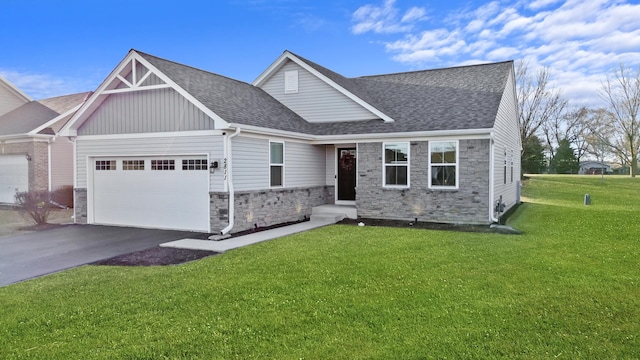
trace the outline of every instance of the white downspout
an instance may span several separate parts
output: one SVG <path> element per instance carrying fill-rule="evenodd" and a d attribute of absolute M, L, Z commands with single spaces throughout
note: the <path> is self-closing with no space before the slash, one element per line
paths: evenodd
<path fill-rule="evenodd" d="M 73 200 L 74 208 L 72 218 L 74 223 L 76 223 L 76 217 L 75 219 L 76 210 L 75 212 L 77 201 L 76 203 L 76 199 L 77 179 L 77 156 L 76 149 L 77 151 L 76 141 L 75 137 L 67 137 L 66 140 L 72 144 L 72 155 L 73 167 L 72 165 L 73 173 Z M 88 198 L 87 200 L 87 214 L 88 212 Z"/>
<path fill-rule="evenodd" d="M 241 131 L 241 128 L 236 128 L 234 133 L 228 136 L 225 140 L 224 145 L 225 157 L 224 161 L 225 179 L 225 184 L 228 190 L 229 194 L 229 208 L 228 210 L 229 222 L 228 226 L 221 230 L 221 234 L 225 235 L 232 229 L 234 225 L 235 209 L 234 202 L 235 204 L 235 197 L 233 181 L 232 176 L 233 173 L 232 168 L 232 144 L 231 139 L 239 135 Z"/>
<path fill-rule="evenodd" d="M 55 141 L 55 137 L 51 139 L 50 138 L 47 142 L 48 162 L 48 167 L 47 171 L 48 175 L 48 190 L 50 193 L 53 189 L 52 188 L 52 142 Z"/>
<path fill-rule="evenodd" d="M 494 156 L 494 143 L 493 132 L 490 137 L 490 154 L 489 152 L 490 160 L 489 185 L 489 210 L 490 220 L 498 224 L 499 220 L 495 215 L 493 207 L 494 205 L 494 175 L 495 171 L 494 166 L 495 161 Z"/>

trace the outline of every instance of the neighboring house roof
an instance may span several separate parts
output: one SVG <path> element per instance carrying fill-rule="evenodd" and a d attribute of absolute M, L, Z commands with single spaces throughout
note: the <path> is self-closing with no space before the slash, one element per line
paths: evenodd
<path fill-rule="evenodd" d="M 31 101 L 1 116 L 0 117 L 0 137 L 21 135 L 26 136 L 37 134 L 50 135 L 55 135 L 55 132 L 49 128 L 54 123 L 67 117 L 85 101 L 90 92 L 74 94 L 36 101 Z"/>

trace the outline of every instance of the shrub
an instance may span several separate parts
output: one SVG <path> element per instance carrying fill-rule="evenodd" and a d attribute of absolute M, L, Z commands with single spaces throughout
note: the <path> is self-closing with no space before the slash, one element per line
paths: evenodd
<path fill-rule="evenodd" d="M 31 219 L 35 221 L 36 225 L 46 224 L 50 212 L 52 208 L 50 203 L 51 193 L 48 191 L 39 190 L 39 191 L 17 192 L 15 196 L 16 202 L 21 212 L 28 215 Z"/>
<path fill-rule="evenodd" d="M 73 187 L 74 186 L 68 185 L 59 188 L 52 192 L 51 197 L 52 202 L 59 205 L 64 206 L 68 208 L 74 208 Z"/>

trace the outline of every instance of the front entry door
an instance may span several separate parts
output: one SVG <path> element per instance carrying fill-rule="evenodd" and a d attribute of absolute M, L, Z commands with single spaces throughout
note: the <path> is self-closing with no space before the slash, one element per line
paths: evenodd
<path fill-rule="evenodd" d="M 337 201 L 355 201 L 356 173 L 356 148 L 337 148 L 337 163 L 338 161 L 337 170 Z"/>

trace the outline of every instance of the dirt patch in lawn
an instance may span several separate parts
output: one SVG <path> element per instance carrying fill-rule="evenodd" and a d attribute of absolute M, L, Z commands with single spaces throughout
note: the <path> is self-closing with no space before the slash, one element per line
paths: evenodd
<path fill-rule="evenodd" d="M 159 266 L 180 264 L 219 254 L 215 252 L 200 250 L 182 249 L 166 247 L 155 247 L 152 248 L 122 255 L 93 263 L 92 265 L 129 266 Z"/>

